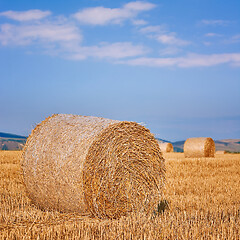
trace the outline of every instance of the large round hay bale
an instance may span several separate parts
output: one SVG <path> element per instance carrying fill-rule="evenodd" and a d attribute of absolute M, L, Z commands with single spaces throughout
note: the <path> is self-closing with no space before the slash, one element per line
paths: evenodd
<path fill-rule="evenodd" d="M 173 150 L 173 145 L 171 143 L 165 142 L 159 142 L 159 146 L 161 151 L 164 152 L 173 152 L 174 148 Z"/>
<path fill-rule="evenodd" d="M 134 122 L 119 121 L 101 118 L 62 114 L 58 114 L 46 119 L 33 130 L 27 141 L 23 154 L 22 166 L 25 185 L 28 195 L 34 203 L 43 209 L 54 209 L 65 212 L 78 212 L 82 214 L 87 214 L 91 213 L 100 218 L 117 218 L 130 212 L 144 212 L 148 213 L 152 212 L 160 200 L 161 196 L 161 189 L 164 183 L 164 161 L 157 142 L 148 129 Z"/>
<path fill-rule="evenodd" d="M 197 158 L 204 157 L 214 157 L 215 149 L 215 144 L 212 138 L 198 137 L 200 138 L 190 138 L 185 141 L 184 146 L 184 153 L 185 157 Z"/>

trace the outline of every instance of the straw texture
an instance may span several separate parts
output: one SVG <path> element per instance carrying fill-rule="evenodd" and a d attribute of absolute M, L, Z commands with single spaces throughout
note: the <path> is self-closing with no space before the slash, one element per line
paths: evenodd
<path fill-rule="evenodd" d="M 226 154 L 228 152 L 224 151 L 219 151 L 221 150 L 217 151 L 216 150 L 215 154 Z"/>
<path fill-rule="evenodd" d="M 25 185 L 28 195 L 36 205 L 44 209 L 55 209 L 65 212 L 78 212 L 84 214 L 92 214 L 100 218 L 118 218 L 131 212 L 152 212 L 161 198 L 161 189 L 164 183 L 164 175 L 165 171 L 163 158 L 157 142 L 148 129 L 134 122 L 124 122 L 101 118 L 62 114 L 58 114 L 48 118 L 36 127 L 30 135 L 24 148 L 22 166 Z"/>
<path fill-rule="evenodd" d="M 185 157 L 199 158 L 202 157 L 214 157 L 215 149 L 215 144 L 212 138 L 207 138 L 201 137 L 199 138 L 190 138 L 185 141 L 184 146 L 184 153 Z"/>
<path fill-rule="evenodd" d="M 171 143 L 163 142 L 159 142 L 159 146 L 161 151 L 164 152 L 173 152 L 174 148 L 173 150 L 173 145 Z"/>

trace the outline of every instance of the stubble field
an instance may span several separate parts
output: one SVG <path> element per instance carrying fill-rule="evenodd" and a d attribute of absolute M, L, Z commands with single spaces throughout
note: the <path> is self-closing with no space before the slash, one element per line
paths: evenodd
<path fill-rule="evenodd" d="M 240 239 L 240 154 L 231 154 L 217 155 L 213 158 L 185 159 L 183 153 L 174 153 L 164 154 L 166 161 L 166 186 L 164 192 L 163 201 L 168 201 L 169 208 L 158 214 L 154 214 L 149 218 L 140 214 L 123 217 L 118 220 L 101 220 L 72 213 L 73 214 L 60 213 L 56 211 L 42 211 L 32 204 L 26 195 L 23 183 L 20 162 L 22 151 L 0 151 L 0 239 L 116 239 Z"/>

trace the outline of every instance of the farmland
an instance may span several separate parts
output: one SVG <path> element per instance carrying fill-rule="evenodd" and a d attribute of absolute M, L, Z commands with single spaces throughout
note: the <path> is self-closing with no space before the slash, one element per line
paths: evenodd
<path fill-rule="evenodd" d="M 89 216 L 82 216 L 75 213 L 60 213 L 56 211 L 44 211 L 39 209 L 31 203 L 26 194 L 23 182 L 20 163 L 22 151 L 0 151 L 0 239 L 119 239 L 239 239 L 240 231 L 240 154 L 230 154 L 218 155 L 214 158 L 191 158 L 185 159 L 183 153 L 168 153 L 164 154 L 166 161 L 166 185 L 164 191 L 163 200 L 168 202 L 169 208 L 147 217 L 140 214 L 123 217 L 118 220 L 101 220 L 93 218 Z"/>

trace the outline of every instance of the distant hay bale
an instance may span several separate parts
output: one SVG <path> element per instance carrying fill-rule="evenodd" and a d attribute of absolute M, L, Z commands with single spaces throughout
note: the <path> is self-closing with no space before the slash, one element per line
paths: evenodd
<path fill-rule="evenodd" d="M 82 214 L 92 214 L 100 218 L 118 218 L 131 212 L 144 212 L 148 213 L 152 212 L 159 202 L 161 198 L 161 190 L 164 183 L 165 168 L 163 158 L 157 142 L 148 129 L 134 122 L 120 121 L 113 120 L 96 117 L 91 117 L 63 114 L 58 114 L 46 119 L 33 130 L 27 141 L 23 154 L 22 166 L 25 185 L 28 195 L 36 205 L 46 210 L 54 209 L 65 212 L 78 212 Z"/>
<path fill-rule="evenodd" d="M 163 142 L 159 142 L 159 146 L 161 151 L 164 152 L 173 152 L 174 148 L 173 150 L 173 145 L 171 143 Z"/>
<path fill-rule="evenodd" d="M 228 152 L 224 151 L 216 151 L 215 154 L 226 154 Z"/>
<path fill-rule="evenodd" d="M 199 137 L 201 138 L 190 138 L 185 141 L 184 146 L 184 153 L 185 157 L 199 158 L 202 157 L 214 157 L 215 149 L 215 144 L 212 138 L 207 137 L 209 138 Z"/>

